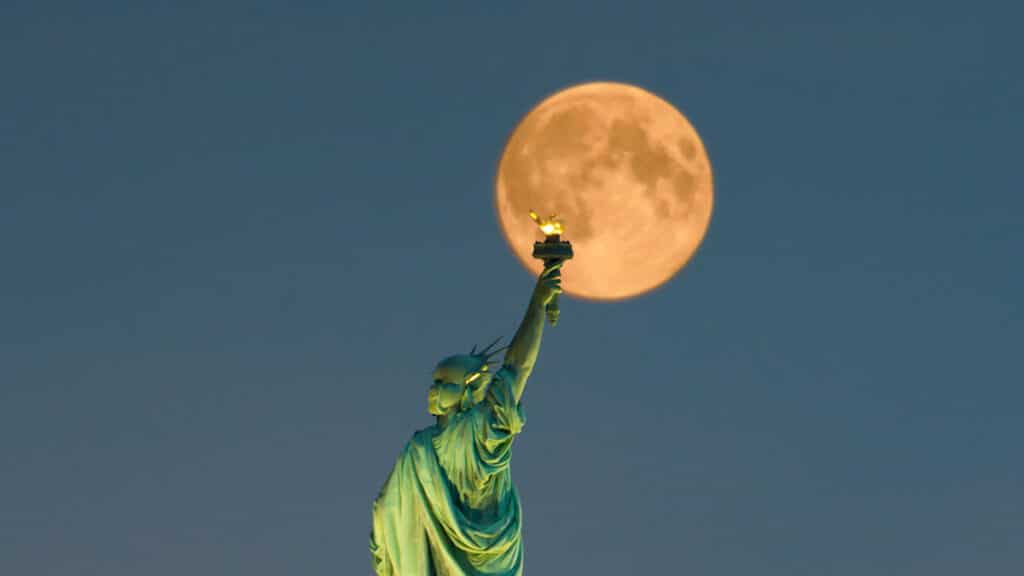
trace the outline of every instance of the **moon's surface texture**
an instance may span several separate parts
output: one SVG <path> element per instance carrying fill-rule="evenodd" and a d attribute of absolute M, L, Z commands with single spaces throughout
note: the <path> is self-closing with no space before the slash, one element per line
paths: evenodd
<path fill-rule="evenodd" d="M 602 82 L 572 86 L 545 99 L 526 115 L 509 138 L 501 158 L 496 179 L 495 206 L 507 241 L 523 265 L 536 275 L 543 264 L 531 256 L 534 241 L 543 240 L 543 235 L 528 213 L 532 208 L 544 218 L 555 213 L 565 224 L 563 239 L 571 241 L 576 256 L 562 268 L 564 293 L 593 300 L 619 300 L 643 294 L 666 282 L 687 263 L 704 237 L 711 217 L 713 199 L 711 166 L 702 141 L 689 121 L 668 102 L 638 87 L 625 84 Z"/>

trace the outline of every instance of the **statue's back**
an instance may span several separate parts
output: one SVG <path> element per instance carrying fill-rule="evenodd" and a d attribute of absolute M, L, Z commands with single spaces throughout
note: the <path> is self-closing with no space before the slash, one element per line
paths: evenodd
<path fill-rule="evenodd" d="M 511 390 L 512 372 L 502 369 L 494 377 L 483 402 L 452 416 L 444 428 L 432 427 L 419 431 L 407 445 L 374 505 L 374 527 L 370 545 L 378 575 L 477 574 L 521 575 L 522 557 L 520 506 L 511 478 L 509 465 L 513 440 L 522 429 L 524 418 Z"/>

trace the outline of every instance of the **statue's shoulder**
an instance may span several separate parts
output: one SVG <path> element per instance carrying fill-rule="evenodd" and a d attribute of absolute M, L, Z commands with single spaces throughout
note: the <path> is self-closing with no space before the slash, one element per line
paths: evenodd
<path fill-rule="evenodd" d="M 437 431 L 436 427 L 432 426 L 427 428 L 416 431 L 405 445 L 400 454 L 396 463 L 396 468 L 400 468 L 408 464 L 432 459 L 435 452 L 434 439 L 437 435 Z"/>
<path fill-rule="evenodd" d="M 419 448 L 429 448 L 433 446 L 433 441 L 437 434 L 437 426 L 429 426 L 418 430 L 413 434 L 413 438 L 409 439 L 409 443 L 406 447 L 407 450 Z"/>
<path fill-rule="evenodd" d="M 422 429 L 416 431 L 413 435 L 409 442 L 411 444 L 419 444 L 430 443 L 433 437 L 437 435 L 438 430 L 436 426 L 429 426 L 429 427 Z"/>
<path fill-rule="evenodd" d="M 515 381 L 519 374 L 519 368 L 512 364 L 503 364 L 495 374 L 494 379 L 503 381 L 507 383 L 510 383 Z"/>

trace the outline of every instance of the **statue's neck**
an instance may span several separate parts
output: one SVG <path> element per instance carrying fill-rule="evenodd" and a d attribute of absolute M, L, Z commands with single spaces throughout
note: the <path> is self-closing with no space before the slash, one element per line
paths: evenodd
<path fill-rule="evenodd" d="M 445 429 L 447 427 L 449 420 L 449 415 L 440 415 L 436 417 L 436 427 L 441 430 Z"/>

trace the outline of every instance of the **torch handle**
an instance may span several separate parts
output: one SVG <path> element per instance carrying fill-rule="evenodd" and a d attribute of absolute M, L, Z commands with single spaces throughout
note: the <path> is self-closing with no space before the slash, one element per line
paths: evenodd
<path fill-rule="evenodd" d="M 558 235 L 548 235 L 544 242 L 534 242 L 533 256 L 543 261 L 545 269 L 557 262 L 571 259 L 573 255 L 572 245 L 567 241 L 562 241 Z M 546 317 L 551 326 L 556 326 L 559 318 L 559 295 L 555 294 L 545 306 Z M 554 271 L 552 277 L 561 278 L 561 269 Z"/>
<path fill-rule="evenodd" d="M 545 309 L 546 315 L 549 323 L 552 327 L 556 326 L 560 315 L 559 302 L 559 295 L 555 294 L 550 301 L 546 304 Z M 561 277 L 561 271 L 559 270 L 555 270 L 551 277 Z M 557 260 L 546 261 L 545 266 L 552 262 L 556 262 Z"/>

